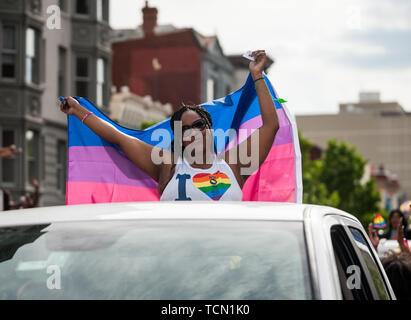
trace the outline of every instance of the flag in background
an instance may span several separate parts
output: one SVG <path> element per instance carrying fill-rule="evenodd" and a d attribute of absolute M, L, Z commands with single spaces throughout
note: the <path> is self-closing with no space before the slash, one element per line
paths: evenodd
<path fill-rule="evenodd" d="M 373 222 L 374 228 L 384 228 L 386 227 L 386 223 L 384 219 L 381 214 L 379 214 L 374 217 Z"/>
<path fill-rule="evenodd" d="M 96 135 L 75 116 L 68 115 L 68 168 L 66 196 L 67 205 L 94 203 L 141 201 L 159 201 L 156 182 L 131 162 L 121 151 L 118 146 L 112 144 Z M 249 201 L 302 202 L 302 187 L 301 156 L 297 129 L 295 119 L 289 112 L 284 104 L 278 102 L 278 96 L 266 75 L 263 76 L 274 100 L 279 120 L 280 126 L 271 149 L 265 161 L 255 173 L 248 178 L 243 188 L 243 201 Z M 211 114 L 214 129 L 247 129 L 247 136 L 240 136 L 238 143 L 247 138 L 253 131 L 261 126 L 262 122 L 258 100 L 252 77 L 249 75 L 245 84 L 241 89 L 222 98 L 201 105 Z M 87 99 L 77 98 L 81 105 L 102 119 L 110 123 L 124 133 L 139 139 L 154 146 L 160 143 L 151 139 L 153 131 L 160 128 L 167 130 L 172 134 L 169 118 L 143 131 L 125 128 L 112 121 Z M 225 146 L 217 145 L 217 151 L 221 152 L 232 146 L 227 141 Z"/>

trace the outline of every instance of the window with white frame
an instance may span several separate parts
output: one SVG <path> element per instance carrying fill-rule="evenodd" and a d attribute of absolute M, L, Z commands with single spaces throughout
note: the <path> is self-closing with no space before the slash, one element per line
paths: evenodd
<path fill-rule="evenodd" d="M 26 29 L 26 67 L 25 78 L 27 83 L 32 84 L 39 84 L 39 32 L 30 27 Z"/>
<path fill-rule="evenodd" d="M 38 173 L 39 163 L 38 158 L 39 160 L 39 135 L 37 131 L 33 130 L 27 130 L 25 136 L 26 145 L 25 149 L 26 167 L 26 183 L 31 182 L 33 178 L 38 179 L 39 177 Z"/>
<path fill-rule="evenodd" d="M 96 7 L 97 15 L 97 20 L 99 21 L 103 21 L 103 0 L 96 0 L 96 4 L 97 8 Z"/>
<path fill-rule="evenodd" d="M 215 86 L 215 80 L 212 78 L 208 78 L 207 81 L 207 101 L 210 101 L 215 99 L 215 90 L 214 92 Z"/>
<path fill-rule="evenodd" d="M 108 22 L 108 8 L 109 8 L 107 0 L 96 0 L 96 4 L 97 20 L 99 21 L 103 21 Z"/>
<path fill-rule="evenodd" d="M 97 69 L 96 98 L 96 102 L 98 106 L 101 106 L 106 105 L 105 92 L 106 87 L 105 89 L 106 64 L 105 60 L 102 58 L 98 58 L 97 61 Z"/>

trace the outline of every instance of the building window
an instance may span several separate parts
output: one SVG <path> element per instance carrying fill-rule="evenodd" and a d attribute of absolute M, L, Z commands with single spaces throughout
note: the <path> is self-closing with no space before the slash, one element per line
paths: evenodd
<path fill-rule="evenodd" d="M 39 84 L 39 32 L 32 28 L 28 28 L 26 31 L 26 70 L 25 77 L 27 83 L 35 84 Z"/>
<path fill-rule="evenodd" d="M 60 10 L 64 12 L 64 11 L 68 11 L 67 10 L 66 4 L 67 6 L 66 0 L 59 0 L 59 6 Z"/>
<path fill-rule="evenodd" d="M 39 135 L 37 131 L 31 130 L 27 130 L 25 135 L 26 145 L 25 151 L 26 161 L 26 183 L 29 183 L 33 178 L 38 179 L 39 152 Z"/>
<path fill-rule="evenodd" d="M 370 285 L 374 284 L 375 290 L 378 295 L 378 300 L 389 300 L 389 296 L 387 288 L 385 287 L 385 283 L 380 270 L 371 252 L 371 249 L 368 244 L 364 236 L 360 230 L 352 227 L 348 227 L 355 241 L 354 242 L 359 250 L 363 258 L 367 268 L 369 270 L 371 278 Z"/>
<path fill-rule="evenodd" d="M 208 78 L 207 81 L 207 101 L 211 101 L 215 99 L 215 82 L 213 78 Z"/>
<path fill-rule="evenodd" d="M 16 49 L 16 27 L 14 26 L 8 25 L 4 25 L 3 30 L 3 49 L 10 49 L 12 50 Z"/>
<path fill-rule="evenodd" d="M 15 55 L 5 54 L 3 54 L 2 57 L 2 77 L 5 78 L 15 78 L 15 68 L 16 64 L 15 61 Z"/>
<path fill-rule="evenodd" d="M 331 228 L 331 237 L 335 260 L 340 283 L 341 293 L 344 300 L 369 300 L 373 299 L 372 293 L 369 287 L 368 282 L 358 255 L 357 255 L 352 243 L 342 225 L 333 225 Z M 360 272 L 361 285 L 359 289 L 351 290 L 346 286 L 349 280 L 349 274 L 347 274 L 348 266 L 359 266 L 361 273 Z"/>
<path fill-rule="evenodd" d="M 104 21 L 108 22 L 108 4 L 107 0 L 97 0 L 96 4 L 97 6 L 97 20 L 100 21 Z"/>
<path fill-rule="evenodd" d="M 16 39 L 16 26 L 10 25 L 3 25 L 2 33 L 2 37 L 3 41 L 1 48 L 2 48 L 1 61 L 1 76 L 4 78 L 8 78 L 12 79 L 16 77 L 16 58 L 17 54 Z"/>
<path fill-rule="evenodd" d="M 102 21 L 103 19 L 103 1 L 101 0 L 96 0 L 97 10 L 97 19 L 98 21 Z"/>
<path fill-rule="evenodd" d="M 5 183 L 10 183 L 15 182 L 15 159 L 11 159 L 5 158 L 6 159 L 2 159 L 2 182 Z M 2 146 L 5 147 L 15 144 L 15 134 L 13 130 L 3 130 L 2 133 Z"/>
<path fill-rule="evenodd" d="M 103 2 L 103 20 L 107 22 L 109 22 L 109 4 L 108 0 L 102 0 Z"/>
<path fill-rule="evenodd" d="M 66 76 L 67 72 L 66 71 L 67 55 L 67 51 L 64 47 L 59 47 L 58 58 L 59 56 L 58 67 L 59 67 L 58 72 L 58 96 L 65 96 L 66 94 Z"/>
<path fill-rule="evenodd" d="M 89 82 L 89 61 L 88 57 L 77 57 L 76 60 L 76 80 L 75 78 L 76 84 L 75 83 L 76 91 L 76 95 L 81 97 L 85 97 L 89 96 L 89 88 L 88 90 Z"/>
<path fill-rule="evenodd" d="M 58 140 L 57 145 L 57 189 L 63 193 L 65 193 L 66 187 L 66 173 L 67 157 L 66 159 L 67 153 L 67 145 L 66 141 L 60 140 Z"/>
<path fill-rule="evenodd" d="M 81 14 L 88 15 L 89 13 L 89 0 L 76 0 L 76 5 L 75 9 L 77 14 Z"/>
<path fill-rule="evenodd" d="M 97 78 L 96 97 L 96 101 L 98 106 L 105 106 L 106 104 L 106 98 L 105 100 L 106 92 L 105 81 L 106 67 L 106 63 L 104 59 L 100 58 L 98 59 L 97 60 Z"/>

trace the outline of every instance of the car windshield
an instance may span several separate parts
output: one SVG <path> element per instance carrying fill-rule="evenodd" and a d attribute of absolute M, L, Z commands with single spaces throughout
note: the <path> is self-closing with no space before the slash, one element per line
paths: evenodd
<path fill-rule="evenodd" d="M 94 221 L 0 228 L 0 299 L 168 299 L 311 299 L 311 289 L 302 222 L 191 220 L 125 220 L 121 221 Z"/>

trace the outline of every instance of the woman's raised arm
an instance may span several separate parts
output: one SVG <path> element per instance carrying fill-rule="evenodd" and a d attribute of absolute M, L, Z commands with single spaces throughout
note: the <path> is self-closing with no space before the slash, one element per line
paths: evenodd
<path fill-rule="evenodd" d="M 266 54 L 264 50 L 253 51 L 251 56 L 255 57 L 255 61 L 250 61 L 249 68 L 254 81 L 261 113 L 262 122 L 262 126 L 251 134 L 248 138 L 235 147 L 237 150 L 232 150 L 237 157 L 236 169 L 239 170 L 244 182 L 251 174 L 251 170 L 243 170 L 248 173 L 241 173 L 241 169 L 249 169 L 254 168 L 254 164 L 257 164 L 259 168 L 265 160 L 273 144 L 276 134 L 279 129 L 279 122 L 278 117 L 273 99 L 263 77 L 263 72 L 266 60 Z M 241 159 L 246 159 L 251 157 L 251 163 L 242 163 Z M 226 159 L 230 160 L 230 149 L 225 154 Z M 240 156 L 240 152 L 244 152 L 247 154 Z M 253 141 L 259 141 L 253 145 Z"/>
<path fill-rule="evenodd" d="M 118 145 L 124 154 L 138 167 L 156 181 L 158 182 L 160 169 L 161 164 L 156 164 L 153 162 L 151 157 L 154 147 L 138 139 L 125 134 L 118 130 L 111 124 L 91 113 L 84 121 L 84 125 L 86 125 L 97 135 L 111 143 Z M 78 103 L 78 101 L 71 97 L 68 97 L 61 105 L 61 111 L 75 116 L 81 120 L 86 116 L 89 111 Z M 158 150 L 154 150 L 161 155 L 168 151 Z"/>

